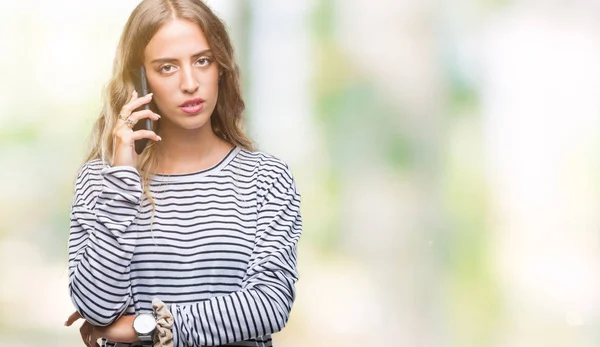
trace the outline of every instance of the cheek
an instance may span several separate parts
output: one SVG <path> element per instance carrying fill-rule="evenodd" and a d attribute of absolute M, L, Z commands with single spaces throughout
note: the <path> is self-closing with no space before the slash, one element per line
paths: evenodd
<path fill-rule="evenodd" d="M 215 78 L 213 82 L 211 84 L 211 91 L 214 97 L 218 96 L 220 88 L 220 84 L 218 80 L 218 78 Z"/>
<path fill-rule="evenodd" d="M 212 101 L 213 107 L 217 107 L 216 106 L 218 102 L 219 94 L 219 87 L 217 86 L 216 85 L 212 91 L 211 99 L 214 101 Z"/>
<path fill-rule="evenodd" d="M 163 82 L 164 83 L 155 84 L 155 87 L 151 87 L 151 90 L 153 94 L 153 101 L 159 108 L 164 105 L 168 104 L 170 99 L 171 99 L 172 92 L 170 92 L 170 88 L 168 84 Z"/>
<path fill-rule="evenodd" d="M 213 94 L 216 98 L 219 95 L 220 87 L 218 83 L 215 83 L 213 91 Z"/>

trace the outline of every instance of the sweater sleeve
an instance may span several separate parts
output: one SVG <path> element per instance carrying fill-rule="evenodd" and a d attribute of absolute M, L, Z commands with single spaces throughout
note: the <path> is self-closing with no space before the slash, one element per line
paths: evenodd
<path fill-rule="evenodd" d="M 217 346 L 260 337 L 280 331 L 286 325 L 295 297 L 295 282 L 299 279 L 296 267 L 297 245 L 301 232 L 302 224 L 300 213 L 300 197 L 287 166 L 273 181 L 272 185 L 266 189 L 263 201 L 258 203 L 257 226 L 255 244 L 248 268 L 244 277 L 241 290 L 222 296 L 218 296 L 200 302 L 187 305 L 171 305 L 174 321 L 173 330 L 175 347 L 194 346 Z"/>
<path fill-rule="evenodd" d="M 105 326 L 116 320 L 127 308 L 131 297 L 130 280 L 130 265 L 137 233 L 127 230 L 137 215 L 142 192 L 140 177 L 136 169 L 132 167 L 104 167 L 98 162 L 89 162 L 82 167 L 76 180 L 74 197 L 70 215 L 70 233 L 68 242 L 69 258 L 69 291 L 73 304 L 82 317 L 94 325 Z"/>

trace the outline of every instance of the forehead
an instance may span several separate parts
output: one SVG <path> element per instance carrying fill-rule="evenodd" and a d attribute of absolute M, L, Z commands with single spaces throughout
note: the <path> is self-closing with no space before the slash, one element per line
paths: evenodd
<path fill-rule="evenodd" d="M 145 56 L 147 59 L 162 58 L 177 58 L 190 56 L 197 52 L 210 48 L 206 38 L 199 26 L 195 23 L 187 20 L 177 19 L 173 19 L 163 25 L 159 29 L 149 42 L 145 49 Z"/>

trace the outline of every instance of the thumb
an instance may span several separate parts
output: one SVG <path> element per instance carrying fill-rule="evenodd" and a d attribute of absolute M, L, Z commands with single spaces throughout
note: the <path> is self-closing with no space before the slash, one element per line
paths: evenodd
<path fill-rule="evenodd" d="M 65 326 L 71 326 L 73 323 L 74 322 L 79 319 L 82 318 L 78 311 L 76 311 L 72 313 L 65 322 Z"/>

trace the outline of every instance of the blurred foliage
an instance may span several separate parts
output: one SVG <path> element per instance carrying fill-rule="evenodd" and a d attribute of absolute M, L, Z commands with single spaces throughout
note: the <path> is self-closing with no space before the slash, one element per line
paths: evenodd
<path fill-rule="evenodd" d="M 355 170 L 358 165 L 369 165 L 373 164 L 389 166 L 398 172 L 406 170 L 411 166 L 415 150 L 409 138 L 394 122 L 402 116 L 395 106 L 383 99 L 376 83 L 367 73 L 361 70 L 361 66 L 353 63 L 352 58 L 345 55 L 336 41 L 334 35 L 336 4 L 331 0 L 318 1 L 312 16 L 314 49 L 317 54 L 317 63 L 314 80 L 315 121 L 321 128 L 327 151 L 328 165 L 320 168 L 321 186 L 325 187 L 323 200 L 328 201 L 328 219 L 320 221 L 318 228 L 312 232 L 317 238 L 317 243 L 325 251 L 335 251 L 342 243 L 343 232 L 340 218 L 343 218 L 342 207 L 342 188 L 341 183 L 347 170 Z"/>
<path fill-rule="evenodd" d="M 8 127 L 0 129 L 0 146 L 6 148 L 10 145 L 10 146 L 21 145 L 29 145 L 33 143 L 38 140 L 39 136 L 41 130 L 38 125 L 34 124 L 23 124 L 17 127 Z"/>

